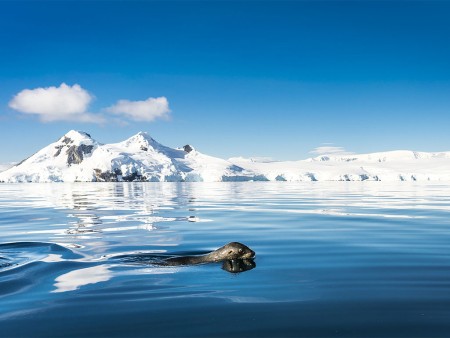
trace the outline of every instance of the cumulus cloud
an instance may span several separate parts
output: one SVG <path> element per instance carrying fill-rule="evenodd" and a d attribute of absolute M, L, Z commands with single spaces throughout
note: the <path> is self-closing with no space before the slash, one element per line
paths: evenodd
<path fill-rule="evenodd" d="M 326 144 L 324 145 L 316 148 L 309 152 L 310 153 L 318 156 L 325 155 L 350 155 L 354 153 L 346 151 L 343 147 L 334 146 L 331 144 Z"/>
<path fill-rule="evenodd" d="M 41 120 L 45 122 L 60 121 L 99 122 L 104 121 L 101 117 L 87 112 L 88 107 L 93 98 L 93 96 L 79 85 L 75 84 L 72 86 L 63 83 L 58 87 L 50 87 L 30 89 L 25 89 L 16 94 L 9 103 L 9 107 L 21 113 L 38 115 Z"/>
<path fill-rule="evenodd" d="M 70 85 L 63 83 L 58 87 L 53 86 L 47 87 L 42 87 L 31 89 L 25 89 L 16 94 L 9 103 L 9 107 L 21 113 L 38 116 L 42 122 L 67 121 L 97 123 L 103 123 L 107 121 L 105 117 L 100 114 L 95 114 L 88 112 L 88 108 L 94 96 L 78 84 Z M 108 119 L 109 122 L 116 123 L 120 125 L 127 125 L 129 120 L 150 122 L 156 119 L 161 119 L 168 118 L 170 111 L 168 101 L 166 97 L 149 98 L 141 101 L 120 100 L 110 107 L 102 109 L 100 112 L 114 114 L 115 116 Z"/>
<path fill-rule="evenodd" d="M 154 120 L 158 118 L 168 118 L 168 114 L 170 113 L 169 105 L 168 101 L 166 97 L 162 97 L 154 98 L 151 97 L 143 101 L 138 101 L 120 100 L 114 105 L 107 108 L 106 107 L 106 111 L 114 114 L 121 115 L 136 121 L 145 121 L 149 122 Z"/>

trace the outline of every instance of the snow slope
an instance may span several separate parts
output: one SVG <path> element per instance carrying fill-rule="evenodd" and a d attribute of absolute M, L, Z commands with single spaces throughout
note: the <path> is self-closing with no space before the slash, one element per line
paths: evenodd
<path fill-rule="evenodd" d="M 102 144 L 92 139 L 89 134 L 72 130 L 55 142 L 13 167 L 0 173 L 0 182 L 49 182 L 106 181 L 246 181 L 254 180 L 265 181 L 362 181 L 366 180 L 379 181 L 450 181 L 450 152 L 431 153 L 408 151 L 394 151 L 368 154 L 337 156 L 322 156 L 299 161 L 271 161 L 267 159 L 248 159 L 237 157 L 226 160 L 202 154 L 189 145 L 179 148 L 171 148 L 158 143 L 146 133 L 141 132 L 122 142 L 111 144 Z"/>
<path fill-rule="evenodd" d="M 450 152 L 431 153 L 408 151 L 391 151 L 385 152 L 356 155 L 334 156 L 321 156 L 300 161 L 272 162 L 257 162 L 240 158 L 229 159 L 234 163 L 266 177 L 270 180 L 283 181 L 361 181 L 365 180 L 380 181 L 450 181 Z"/>
<path fill-rule="evenodd" d="M 0 163 L 0 174 L 3 170 L 4 171 L 14 166 L 16 164 L 14 163 Z"/>

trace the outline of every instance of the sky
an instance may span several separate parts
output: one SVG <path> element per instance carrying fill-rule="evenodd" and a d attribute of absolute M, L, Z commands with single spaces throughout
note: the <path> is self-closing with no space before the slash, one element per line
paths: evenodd
<path fill-rule="evenodd" d="M 145 131 L 162 144 L 173 147 L 190 144 L 203 153 L 223 158 L 238 156 L 251 157 L 266 157 L 278 160 L 299 160 L 329 152 L 340 153 L 364 153 L 402 149 L 421 151 L 450 151 L 450 1 L 95 1 L 0 1 L 0 163 L 19 161 L 59 138 L 71 129 L 86 131 L 99 142 L 110 143 L 122 141 L 140 131 Z"/>

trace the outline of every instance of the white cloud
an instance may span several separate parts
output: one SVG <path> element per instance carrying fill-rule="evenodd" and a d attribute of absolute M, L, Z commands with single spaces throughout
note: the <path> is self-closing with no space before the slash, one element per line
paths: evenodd
<path fill-rule="evenodd" d="M 166 97 L 162 97 L 154 98 L 151 97 L 143 101 L 139 101 L 119 100 L 116 104 L 112 106 L 107 108 L 106 111 L 115 114 L 122 115 L 136 121 L 146 121 L 150 122 L 158 118 L 168 118 L 168 114 L 170 113 L 169 105 L 168 101 Z"/>
<path fill-rule="evenodd" d="M 309 152 L 309 153 L 314 154 L 318 156 L 323 155 L 349 155 L 354 153 L 346 151 L 343 147 L 332 146 L 331 144 L 327 144 L 316 148 Z"/>
<path fill-rule="evenodd" d="M 47 87 L 42 87 L 31 89 L 25 89 L 16 94 L 9 103 L 9 107 L 21 113 L 35 115 L 39 117 L 42 122 L 67 121 L 97 123 L 105 123 L 107 119 L 99 114 L 91 114 L 88 110 L 89 105 L 94 97 L 86 90 L 77 84 L 71 86 L 63 83 L 58 87 L 53 86 Z M 161 97 L 151 98 L 141 101 L 118 100 L 117 103 L 102 110 L 105 112 L 117 115 L 121 119 L 115 118 L 108 119 L 121 125 L 129 123 L 125 120 L 144 121 L 149 122 L 159 118 L 168 118 L 170 111 L 168 101 L 166 97 Z"/>
<path fill-rule="evenodd" d="M 25 89 L 16 94 L 13 99 L 9 102 L 9 107 L 22 113 L 38 115 L 42 121 L 46 122 L 59 121 L 66 121 L 95 122 L 93 123 L 103 122 L 103 118 L 87 112 L 88 107 L 93 97 L 90 93 L 77 84 L 71 86 L 63 83 L 58 87 L 50 87 L 30 89 Z"/>

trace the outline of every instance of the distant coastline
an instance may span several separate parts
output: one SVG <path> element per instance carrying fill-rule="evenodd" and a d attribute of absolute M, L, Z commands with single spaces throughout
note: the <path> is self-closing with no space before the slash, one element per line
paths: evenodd
<path fill-rule="evenodd" d="M 135 181 L 162 182 L 198 182 L 283 181 L 297 182 L 308 181 L 450 181 L 450 152 L 419 152 L 404 150 L 366 154 L 332 155 L 325 155 L 298 161 L 274 161 L 265 159 L 235 157 L 227 160 L 203 154 L 190 145 L 177 148 L 167 147 L 157 142 L 146 133 L 141 132 L 122 142 L 111 144 L 103 144 L 98 142 L 85 132 L 71 130 L 57 141 L 51 144 L 14 166 L 0 173 L 0 181 L 8 183 L 35 182 L 127 182 Z"/>

